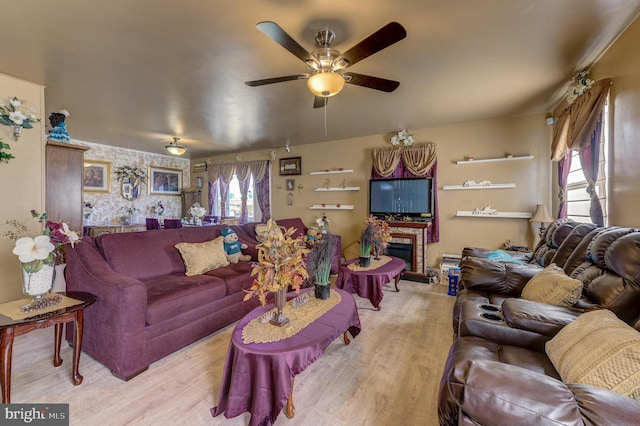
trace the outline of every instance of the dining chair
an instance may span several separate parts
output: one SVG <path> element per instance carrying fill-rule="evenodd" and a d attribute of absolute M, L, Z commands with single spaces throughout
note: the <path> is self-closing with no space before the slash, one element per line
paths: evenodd
<path fill-rule="evenodd" d="M 164 221 L 164 225 L 165 229 L 171 229 L 182 228 L 182 223 L 180 219 L 165 219 Z"/>
<path fill-rule="evenodd" d="M 152 230 L 161 229 L 158 219 L 154 218 L 146 218 L 146 226 L 147 230 Z"/>

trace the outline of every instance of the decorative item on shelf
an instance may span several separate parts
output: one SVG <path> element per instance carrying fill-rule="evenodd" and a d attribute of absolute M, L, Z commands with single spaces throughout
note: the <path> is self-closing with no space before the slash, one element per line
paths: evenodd
<path fill-rule="evenodd" d="M 322 234 L 327 234 L 328 230 L 328 226 L 330 225 L 330 221 L 324 212 L 321 216 L 316 219 L 316 223 Z"/>
<path fill-rule="evenodd" d="M 414 144 L 414 135 L 408 131 L 403 129 L 404 130 L 397 131 L 391 138 L 391 145 L 400 145 L 401 143 L 405 146 L 410 146 Z"/>
<path fill-rule="evenodd" d="M 463 187 L 471 187 L 484 186 L 486 187 L 491 186 L 491 181 L 487 180 L 483 180 L 479 182 L 477 182 L 473 180 L 468 180 L 463 183 Z"/>
<path fill-rule="evenodd" d="M 206 209 L 199 204 L 201 203 L 196 202 L 190 207 L 189 212 L 190 216 L 192 216 L 193 220 L 193 224 L 197 226 L 201 226 L 202 224 L 202 219 L 206 214 Z"/>
<path fill-rule="evenodd" d="M 389 226 L 386 222 L 379 219 L 374 216 L 369 216 L 365 223 L 368 227 L 368 225 L 373 225 L 375 232 L 372 246 L 374 254 L 374 258 L 379 261 L 380 256 L 388 245 L 392 238 Z"/>
<path fill-rule="evenodd" d="M 539 232 L 539 236 L 542 237 L 546 229 L 545 225 L 554 221 L 553 217 L 550 215 L 549 210 L 546 204 L 537 204 L 537 206 L 533 216 L 530 218 L 530 222 L 533 223 L 540 222 Z"/>
<path fill-rule="evenodd" d="M 152 216 L 161 219 L 165 211 L 165 208 L 161 201 L 158 201 L 150 206 L 150 210 L 152 214 Z"/>
<path fill-rule="evenodd" d="M 492 209 L 490 205 L 487 205 L 483 207 L 476 207 L 472 212 L 472 214 L 477 215 L 497 215 L 498 213 L 497 209 Z"/>
<path fill-rule="evenodd" d="M 170 142 L 170 144 L 165 146 L 165 148 L 170 154 L 178 156 L 182 155 L 186 152 L 186 148 L 183 146 L 179 145 L 179 142 L 180 138 L 178 137 L 173 137 L 173 142 Z"/>
<path fill-rule="evenodd" d="M 271 218 L 267 223 L 266 231 L 260 243 L 256 245 L 258 252 L 258 262 L 254 265 L 251 275 L 255 277 L 252 286 L 243 299 L 248 300 L 257 294 L 262 305 L 266 305 L 266 297 L 268 293 L 275 293 L 276 314 L 270 322 L 275 325 L 281 326 L 287 323 L 288 319 L 284 316 L 283 311 L 287 293 L 290 286 L 298 292 L 301 286 L 308 277 L 303 256 L 309 252 L 302 240 L 302 237 L 293 237 L 296 228 L 285 228 L 277 225 Z"/>
<path fill-rule="evenodd" d="M 573 76 L 569 87 L 567 91 L 566 98 L 568 103 L 571 104 L 581 95 L 591 88 L 595 81 L 589 78 L 589 70 L 583 70 L 578 72 Z"/>
<path fill-rule="evenodd" d="M 364 268 L 369 267 L 371 262 L 371 253 L 376 232 L 375 227 L 372 223 L 368 223 L 363 230 L 361 234 L 360 243 L 360 250 L 359 265 Z"/>
<path fill-rule="evenodd" d="M 94 207 L 92 203 L 88 202 L 83 202 L 83 209 L 84 225 L 88 225 L 90 222 Z"/>
<path fill-rule="evenodd" d="M 38 212 L 31 209 L 31 216 L 43 225 L 43 233 L 34 238 L 22 236 L 28 231 L 26 221 L 10 220 L 5 223 L 11 228 L 4 233 L 3 237 L 15 241 L 15 246 L 12 253 L 18 256 L 22 266 L 23 292 L 32 297 L 32 301 L 21 309 L 26 313 L 41 305 L 38 300 L 51 291 L 55 277 L 55 269 L 56 261 L 64 258 L 64 245 L 69 244 L 74 245 L 80 239 L 77 233 L 69 229 L 67 223 L 48 221 L 46 212 Z"/>
<path fill-rule="evenodd" d="M 14 96 L 14 97 L 9 98 L 9 104 L 0 103 L 0 124 L 6 125 L 11 128 L 12 138 L 14 141 L 18 141 L 23 128 L 28 129 L 33 128 L 33 123 L 42 121 L 36 116 L 34 108 L 20 109 L 22 105 L 23 101 Z"/>
<path fill-rule="evenodd" d="M 134 215 L 141 210 L 134 206 L 130 206 L 128 207 L 122 207 L 122 211 L 123 210 L 125 214 L 120 216 L 119 220 L 122 225 L 129 225 L 133 223 L 134 223 Z"/>
<path fill-rule="evenodd" d="M 52 127 L 47 138 L 48 141 L 62 143 L 70 143 L 71 141 L 67 130 L 65 121 L 70 115 L 68 111 L 63 109 L 57 112 L 51 113 L 49 117 L 49 122 Z"/>
<path fill-rule="evenodd" d="M 337 239 L 335 235 L 328 233 L 321 240 L 314 244 L 309 255 L 309 260 L 310 269 L 314 275 L 315 297 L 322 300 L 327 300 L 330 296 L 330 280 L 329 280 L 332 258 L 337 246 Z"/>

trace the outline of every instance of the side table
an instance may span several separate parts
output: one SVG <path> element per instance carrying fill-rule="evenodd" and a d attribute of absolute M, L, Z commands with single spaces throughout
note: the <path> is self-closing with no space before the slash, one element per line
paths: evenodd
<path fill-rule="evenodd" d="M 383 290 L 383 286 L 393 280 L 394 282 L 396 291 L 399 292 L 398 283 L 402 273 L 405 269 L 405 264 L 404 260 L 394 257 L 388 256 L 391 260 L 379 267 L 370 269 L 357 271 L 349 268 L 349 265 L 358 261 L 358 259 L 353 259 L 342 265 L 336 281 L 336 287 L 340 288 L 348 292 L 357 294 L 361 297 L 369 299 L 376 310 L 381 310 L 380 304 L 384 295 Z"/>
<path fill-rule="evenodd" d="M 83 336 L 83 309 L 95 302 L 96 298 L 93 294 L 82 292 L 67 292 L 62 294 L 82 302 L 82 303 L 41 314 L 35 314 L 34 316 L 19 320 L 15 320 L 0 314 L 0 387 L 2 391 L 2 404 L 10 403 L 12 349 L 15 336 L 22 335 L 34 330 L 48 327 L 54 324 L 55 328 L 55 335 L 53 364 L 56 368 L 62 364 L 60 353 L 62 337 L 63 324 L 74 321 L 74 338 L 72 376 L 74 385 L 78 386 L 82 383 L 83 379 L 78 370 Z"/>

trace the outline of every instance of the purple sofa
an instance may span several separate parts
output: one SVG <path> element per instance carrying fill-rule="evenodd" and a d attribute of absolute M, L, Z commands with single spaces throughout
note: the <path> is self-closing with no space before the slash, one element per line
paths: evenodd
<path fill-rule="evenodd" d="M 253 281 L 251 262 L 241 262 L 207 272 L 202 275 L 186 276 L 183 260 L 175 245 L 181 242 L 197 243 L 215 239 L 227 225 L 215 225 L 205 227 L 170 229 L 101 235 L 94 238 L 86 237 L 67 252 L 66 283 L 68 291 L 87 291 L 97 296 L 97 301 L 84 311 L 84 329 L 83 350 L 110 369 L 116 377 L 127 380 L 146 370 L 150 364 L 240 319 L 259 304 L 257 297 L 243 303 L 244 289 L 248 289 Z M 242 252 L 252 256 L 252 260 L 257 260 L 255 228 L 254 224 L 232 225 L 240 241 L 250 246 Z M 277 222 L 283 226 L 298 228 L 298 233 L 307 232 L 301 219 L 285 219 Z M 66 341 L 73 342 L 73 326 L 67 326 Z M 337 252 L 339 268 L 340 248 Z"/>

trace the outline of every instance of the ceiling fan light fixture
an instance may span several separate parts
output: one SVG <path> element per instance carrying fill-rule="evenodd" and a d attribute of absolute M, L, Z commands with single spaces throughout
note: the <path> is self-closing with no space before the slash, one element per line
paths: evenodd
<path fill-rule="evenodd" d="M 339 74 L 331 72 L 322 72 L 313 75 L 307 80 L 307 84 L 310 91 L 315 95 L 321 97 L 330 97 L 339 93 L 343 88 L 345 84 L 344 78 Z"/>
<path fill-rule="evenodd" d="M 165 148 L 170 154 L 179 156 L 184 154 L 186 152 L 186 148 L 180 145 L 179 145 L 178 141 L 181 139 L 177 137 L 173 137 L 174 141 L 170 143 L 171 144 L 165 146 Z"/>

